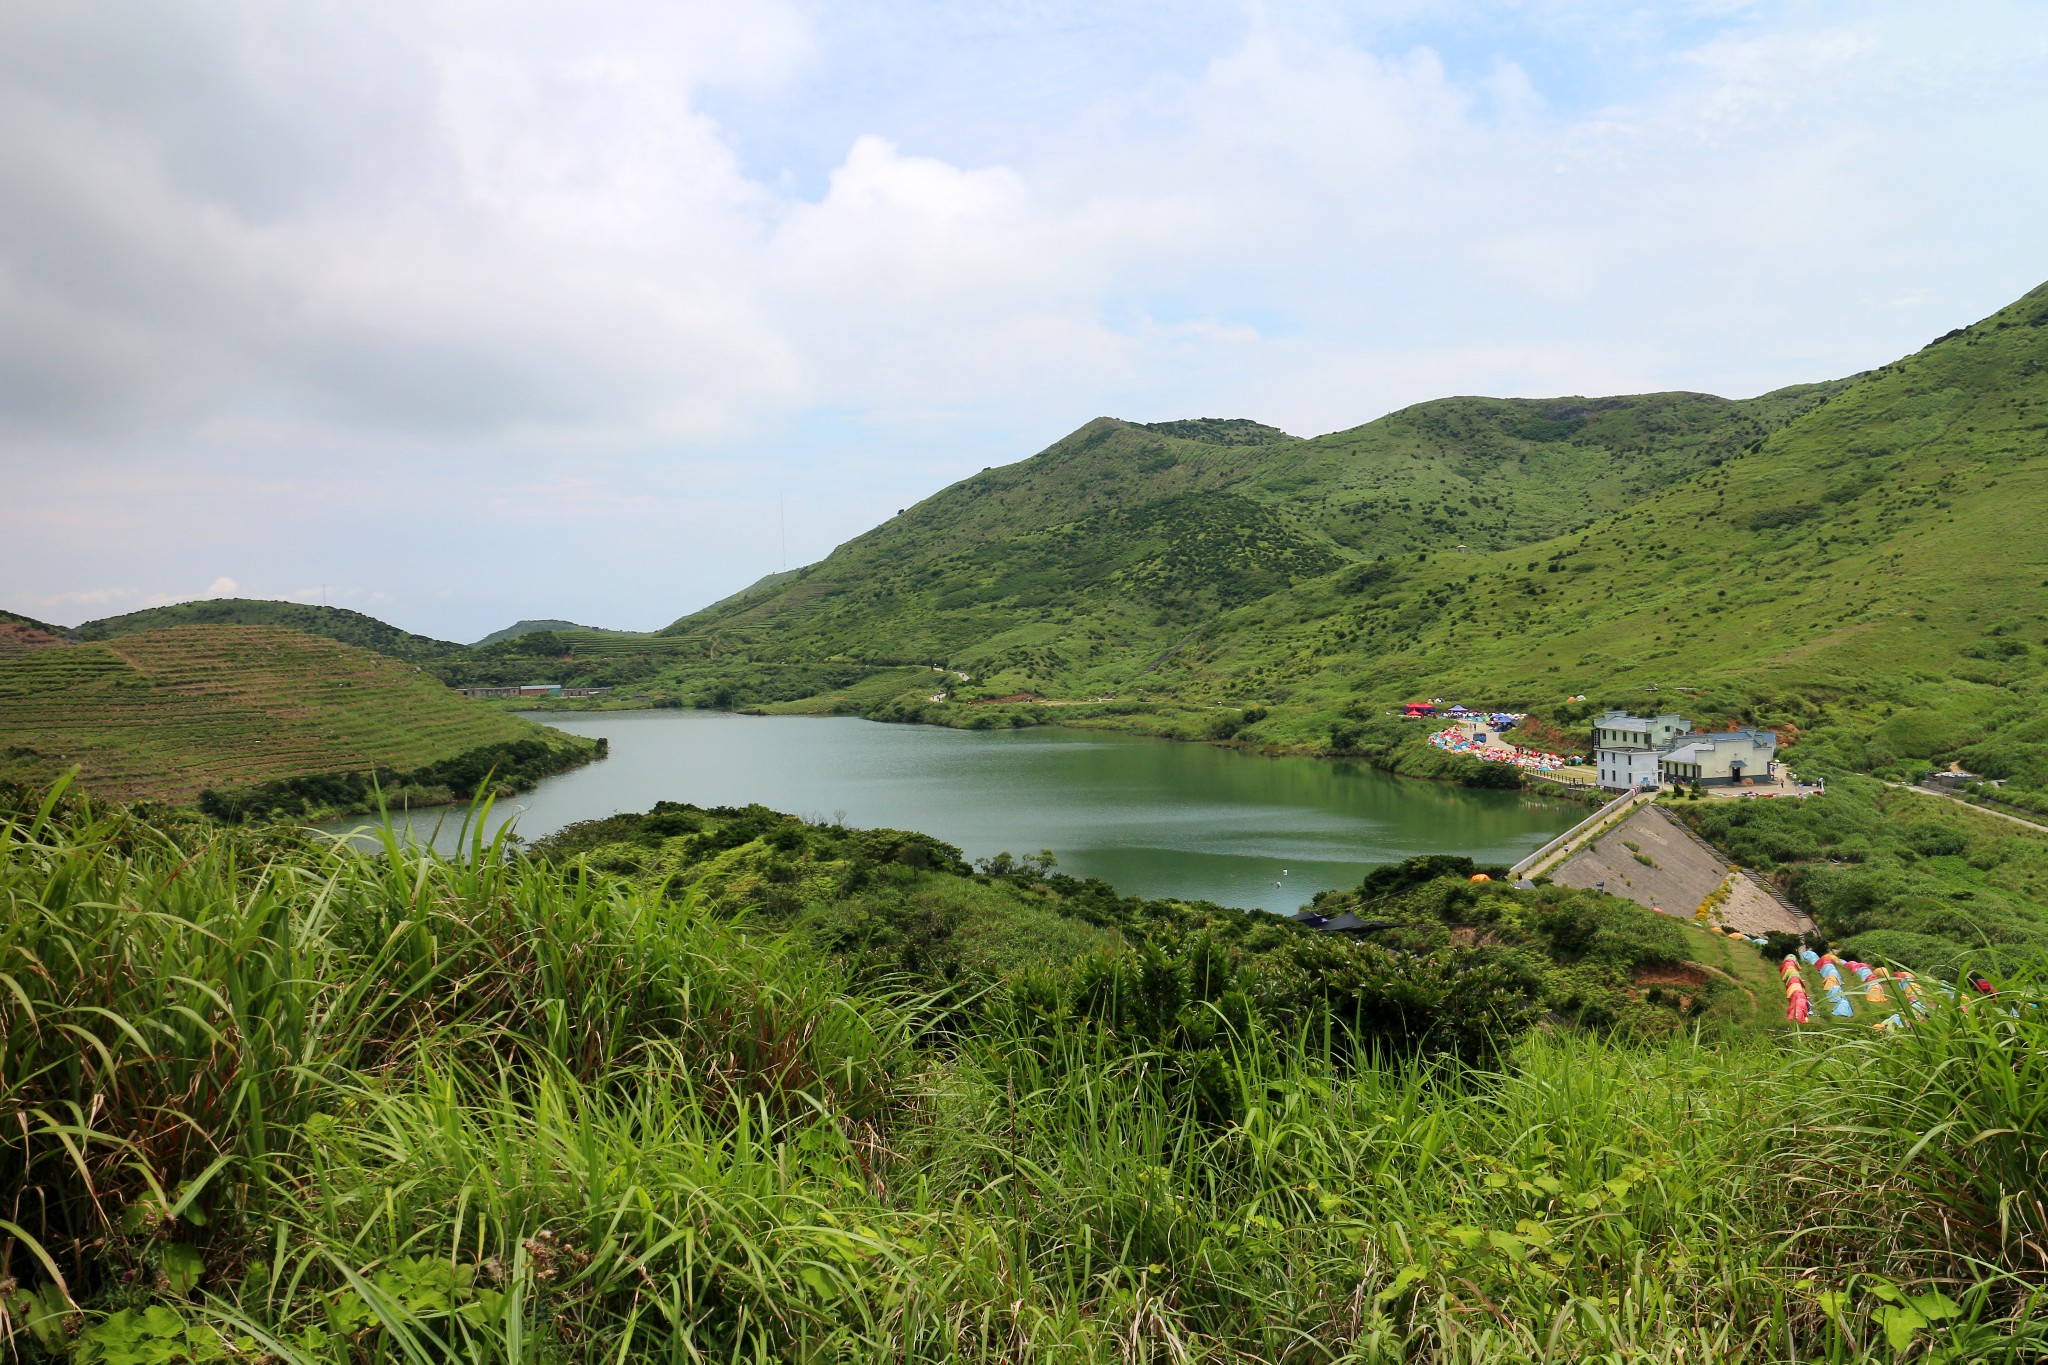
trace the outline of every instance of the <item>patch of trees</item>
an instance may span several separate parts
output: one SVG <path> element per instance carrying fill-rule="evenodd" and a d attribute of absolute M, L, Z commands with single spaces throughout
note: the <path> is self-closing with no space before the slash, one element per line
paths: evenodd
<path fill-rule="evenodd" d="M 488 791 L 501 793 L 527 790 L 542 778 L 606 754 L 609 742 L 601 738 L 593 742 L 551 743 L 539 740 L 522 740 L 480 747 L 445 760 L 406 770 L 381 765 L 367 770 L 297 776 L 228 792 L 208 789 L 196 801 L 203 814 L 225 825 L 311 817 L 331 812 L 370 809 L 380 800 L 402 793 L 425 804 L 467 801 Z"/>
<path fill-rule="evenodd" d="M 1815 503 L 1797 503 L 1782 507 L 1762 510 L 1750 515 L 1743 523 L 1747 529 L 1754 531 L 1784 528 L 1799 525 L 1818 518 L 1823 510 Z"/>

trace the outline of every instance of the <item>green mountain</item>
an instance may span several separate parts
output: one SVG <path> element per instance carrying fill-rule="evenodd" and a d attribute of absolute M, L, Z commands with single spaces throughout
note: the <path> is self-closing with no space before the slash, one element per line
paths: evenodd
<path fill-rule="evenodd" d="M 1582 719 L 1563 708 L 1568 694 L 1626 702 L 1683 687 L 1700 717 L 1834 731 L 1834 757 L 1847 768 L 1888 769 L 1908 759 L 1953 756 L 1988 774 L 2048 786 L 2029 698 L 2039 681 L 2048 513 L 2048 288 L 1867 375 L 1737 402 L 1691 393 L 1551 401 L 1447 398 L 1314 440 L 1230 446 L 1102 418 L 1034 457 L 958 483 L 783 580 L 681 619 L 660 634 L 695 649 L 699 669 L 938 664 L 972 674 L 972 692 L 1265 708 L 1247 739 L 1327 749 L 1332 722 L 1363 719 L 1417 690 Z"/>
<path fill-rule="evenodd" d="M 105 641 L 136 633 L 186 625 L 274 626 L 335 640 L 396 658 L 417 662 L 461 654 L 464 646 L 411 633 L 365 614 L 342 608 L 253 599 L 223 598 L 188 602 L 89 621 L 69 632 L 71 638 L 81 641 Z"/>
<path fill-rule="evenodd" d="M 632 633 L 604 628 L 586 626 L 565 620 L 551 619 L 525 619 L 489 634 L 472 644 L 470 648 L 477 649 L 541 632 L 575 632 L 600 635 L 623 635 Z"/>
<path fill-rule="evenodd" d="M 1693 393 L 1544 401 L 1461 398 L 1420 405 L 1353 430 L 1301 442 L 1264 426 L 1270 442 L 1243 444 L 1244 422 L 1133 424 L 1102 417 L 1022 464 L 985 471 L 935 495 L 813 565 L 682 619 L 661 633 L 702 641 L 706 657 L 741 653 L 756 661 L 806 663 L 837 657 L 892 663 L 942 662 L 1027 689 L 1087 693 L 1130 685 L 1167 646 L 1229 611 L 1276 597 L 1379 555 L 1459 548 L 1469 553 L 1538 542 L 1732 459 L 1838 389 L 1839 385 L 1798 388 L 1739 403 Z"/>

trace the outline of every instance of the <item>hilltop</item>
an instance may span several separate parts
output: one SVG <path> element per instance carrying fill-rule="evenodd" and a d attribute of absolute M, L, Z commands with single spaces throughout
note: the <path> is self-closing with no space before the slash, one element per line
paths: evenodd
<path fill-rule="evenodd" d="M 604 635 L 621 635 L 629 632 L 611 630 L 606 628 L 585 626 L 571 621 L 555 619 L 523 619 L 509 626 L 490 633 L 472 644 L 469 648 L 478 649 L 540 632 L 573 632 Z"/>
<path fill-rule="evenodd" d="M 366 614 L 343 608 L 259 599 L 217 598 L 174 604 L 85 622 L 67 633 L 71 639 L 89 642 L 112 640 L 123 636 L 186 625 L 278 627 L 338 641 L 415 663 L 461 654 L 462 645 L 408 632 Z"/>
<path fill-rule="evenodd" d="M 372 774 L 395 799 L 420 803 L 468 796 L 491 771 L 499 784 L 518 784 L 589 759 L 600 751 L 587 742 L 459 697 L 417 667 L 327 638 L 271 626 L 186 625 L 91 641 L 0 654 L 0 779 L 41 783 L 75 766 L 85 787 L 104 797 L 202 803 L 227 818 L 362 808 Z"/>
<path fill-rule="evenodd" d="M 1166 646 L 1223 613 L 1285 593 L 1376 555 L 1465 546 L 1480 550 L 1538 542 L 1676 479 L 1731 459 L 1838 388 L 1820 384 L 1737 403 L 1696 393 L 1544 401 L 1455 398 L 1416 406 L 1358 428 L 1303 442 L 1267 426 L 1248 444 L 1241 420 L 1140 424 L 1102 417 L 1023 463 L 986 471 L 940 492 L 812 565 L 679 620 L 660 633 L 696 643 L 705 659 L 741 654 L 754 663 L 810 663 L 837 657 L 884 663 L 942 662 L 1025 689 L 1085 694 L 1130 684 Z"/>
<path fill-rule="evenodd" d="M 41 648 L 63 643 L 65 633 L 63 628 L 12 612 L 0 611 L 0 652 Z"/>

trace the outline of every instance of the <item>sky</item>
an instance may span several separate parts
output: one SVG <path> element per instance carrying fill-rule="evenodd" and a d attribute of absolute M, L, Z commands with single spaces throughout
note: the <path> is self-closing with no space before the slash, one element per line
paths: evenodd
<path fill-rule="evenodd" d="M 799 564 L 979 469 L 1024 458 L 1093 418 L 1249 417 L 1312 436 L 1449 393 L 1539 396 L 1694 389 L 1738 397 L 1876 366 L 2009 302 L 2048 274 L 2048 4 L 2027 3 L 1453 0 L 1318 4 L 1047 0 L 647 0 L 643 3 L 12 0 L 0 9 L 0 606 L 62 624 L 208 595 L 324 601 L 461 641 L 527 617 L 645 630 Z"/>

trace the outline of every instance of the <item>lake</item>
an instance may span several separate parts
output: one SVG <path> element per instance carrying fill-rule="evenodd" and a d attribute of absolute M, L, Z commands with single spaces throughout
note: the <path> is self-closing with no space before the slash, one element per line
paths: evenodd
<path fill-rule="evenodd" d="M 1293 912 L 1321 889 L 1355 885 L 1370 865 L 1424 853 L 1462 853 L 1486 862 L 1511 863 L 1583 817 L 1585 808 L 1557 799 L 1394 778 L 1359 763 L 1257 756 L 1218 747 L 1105 732 L 1052 728 L 975 732 L 843 718 L 748 717 L 698 710 L 538 713 L 532 718 L 572 733 L 609 739 L 609 759 L 546 780 L 532 791 L 500 803 L 499 814 L 530 840 L 576 821 L 647 809 L 663 798 L 702 806 L 760 804 L 810 818 L 926 832 L 960 847 L 971 858 L 1051 849 L 1065 873 L 1105 880 L 1127 894 L 1207 899 L 1238 907 Z M 414 831 L 448 846 L 460 812 L 420 811 L 409 817 Z"/>

